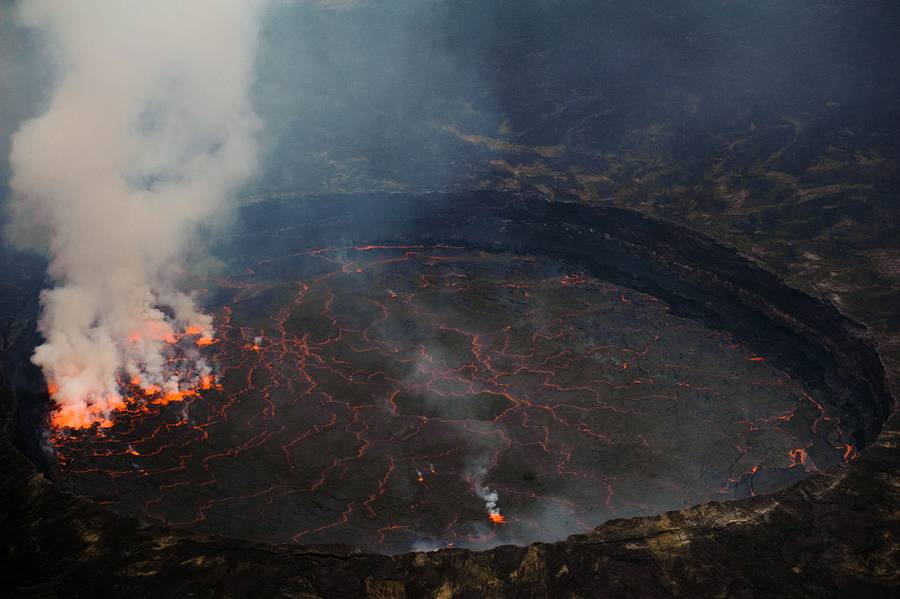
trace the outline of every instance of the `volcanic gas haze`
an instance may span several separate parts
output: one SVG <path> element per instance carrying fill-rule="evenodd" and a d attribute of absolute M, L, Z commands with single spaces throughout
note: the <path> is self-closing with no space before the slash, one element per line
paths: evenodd
<path fill-rule="evenodd" d="M 82 427 L 109 422 L 110 412 L 125 405 L 124 380 L 134 389 L 172 399 L 208 379 L 209 370 L 196 347 L 212 340 L 212 319 L 198 312 L 191 298 L 177 289 L 198 228 L 225 209 L 237 186 L 253 173 L 257 160 L 257 120 L 249 98 L 263 0 L 126 1 L 122 0 L 30 0 L 19 5 L 17 18 L 44 41 L 57 73 L 44 114 L 23 123 L 13 139 L 11 157 L 13 193 L 7 235 L 12 242 L 47 253 L 53 287 L 43 292 L 39 329 L 46 339 L 31 359 L 42 368 L 57 406 L 52 420 L 56 426 Z"/>

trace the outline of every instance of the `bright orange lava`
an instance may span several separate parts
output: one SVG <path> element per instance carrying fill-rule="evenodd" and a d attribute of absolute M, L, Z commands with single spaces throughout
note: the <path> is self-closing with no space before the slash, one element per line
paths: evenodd
<path fill-rule="evenodd" d="M 209 374 L 202 377 L 200 381 L 200 389 L 205 390 L 211 389 L 213 387 L 215 380 L 213 375 Z"/>
<path fill-rule="evenodd" d="M 166 405 L 170 403 L 183 401 L 186 397 L 195 396 L 198 392 L 192 389 L 185 390 L 168 392 L 160 398 L 153 399 L 151 403 L 158 405 Z"/>
<path fill-rule="evenodd" d="M 854 456 L 854 450 L 855 452 L 853 445 L 847 444 L 845 446 L 845 451 L 843 455 L 843 457 L 844 461 L 848 461 L 850 459 Z"/>
<path fill-rule="evenodd" d="M 50 415 L 51 426 L 56 429 L 85 429 L 90 428 L 95 424 L 102 428 L 108 428 L 113 426 L 113 421 L 107 414 L 129 408 L 133 410 L 140 394 L 144 395 L 145 401 L 155 405 L 166 405 L 170 403 L 183 401 L 187 398 L 199 396 L 199 392 L 211 389 L 216 386 L 215 375 L 209 374 L 201 377 L 194 387 L 175 391 L 164 392 L 158 385 L 151 385 L 144 389 L 136 389 L 134 396 L 118 397 L 110 397 L 102 408 L 96 405 L 85 408 L 81 406 L 75 407 L 60 406 Z M 129 384 L 136 388 L 140 383 L 140 377 L 136 376 L 131 378 Z M 49 387 L 55 392 L 55 387 Z"/>
<path fill-rule="evenodd" d="M 493 513 L 489 513 L 489 519 L 495 524 L 506 524 L 506 518 L 498 512 Z"/>
<path fill-rule="evenodd" d="M 96 423 L 102 428 L 110 428 L 113 424 L 111 419 L 105 417 L 98 421 L 97 417 L 105 411 L 99 406 L 91 405 L 86 410 L 80 407 L 65 406 L 61 407 L 51 414 L 51 425 L 55 428 L 88 428 L 92 426 Z M 106 402 L 107 411 L 112 410 L 118 410 L 125 407 L 125 403 L 120 397 L 111 397 Z"/>
<path fill-rule="evenodd" d="M 50 417 L 51 427 L 57 429 L 87 429 L 97 425 L 102 428 L 108 428 L 114 425 L 110 414 L 121 410 L 139 408 L 141 400 L 157 405 L 163 405 L 198 396 L 200 391 L 213 389 L 216 385 L 215 376 L 211 374 L 205 374 L 198 379 L 194 378 L 189 387 L 167 392 L 160 385 L 150 384 L 142 387 L 144 380 L 140 375 L 126 376 L 118 380 L 123 396 L 110 396 L 103 402 L 85 407 L 84 405 L 60 406 L 53 411 Z M 133 343 L 139 342 L 146 337 L 174 345 L 183 337 L 172 332 L 163 324 L 151 322 L 147 324 L 145 332 L 135 331 L 128 335 L 127 340 Z M 214 338 L 208 336 L 198 337 L 195 342 L 197 346 L 204 347 L 217 342 Z M 48 395 L 55 398 L 59 390 L 59 385 L 54 380 L 47 380 Z M 186 327 L 184 335 L 202 335 L 202 327 L 193 325 Z"/>

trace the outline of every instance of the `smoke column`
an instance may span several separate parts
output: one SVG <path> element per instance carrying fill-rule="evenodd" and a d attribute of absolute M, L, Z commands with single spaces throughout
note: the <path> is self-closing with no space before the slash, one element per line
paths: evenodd
<path fill-rule="evenodd" d="M 499 493 L 495 490 L 490 489 L 483 483 L 488 471 L 486 466 L 479 464 L 474 467 L 474 471 L 469 475 L 476 495 L 485 502 L 485 511 L 488 515 L 489 520 L 495 524 L 506 524 L 506 519 L 502 515 L 498 506 L 499 498 Z"/>
<path fill-rule="evenodd" d="M 256 167 L 258 122 L 249 99 L 263 0 L 130 1 L 126 0 L 29 0 L 18 5 L 18 22 L 33 29 L 47 45 L 57 73 L 46 112 L 24 123 L 13 137 L 10 161 L 13 172 L 8 238 L 18 245 L 47 253 L 54 286 L 43 293 L 39 328 L 45 339 L 31 360 L 43 370 L 56 405 L 54 425 L 76 427 L 109 424 L 110 413 L 124 405 L 122 380 L 175 397 L 209 373 L 196 348 L 213 337 L 212 318 L 197 312 L 193 299 L 176 288 L 199 226 L 227 208 L 229 199 Z"/>

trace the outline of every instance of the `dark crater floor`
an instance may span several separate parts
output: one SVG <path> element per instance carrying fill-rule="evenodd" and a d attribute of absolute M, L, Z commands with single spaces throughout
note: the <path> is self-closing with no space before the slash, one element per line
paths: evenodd
<path fill-rule="evenodd" d="M 738 499 L 786 488 L 816 470 L 828 470 L 850 460 L 877 434 L 887 408 L 878 358 L 849 332 L 839 317 L 716 245 L 621 211 L 508 200 L 495 193 L 462 196 L 382 197 L 363 202 L 336 198 L 255 204 L 243 210 L 244 228 L 218 252 L 229 264 L 227 276 L 193 282 L 218 323 L 218 343 L 206 349 L 218 371 L 218 387 L 167 405 L 133 404 L 110 429 L 54 434 L 55 476 L 62 487 L 140 519 L 221 535 L 275 543 L 340 543 L 386 553 L 451 546 L 473 548 L 558 540 L 615 518 L 653 514 L 713 500 Z M 499 510 L 506 522 L 492 522 L 486 508 Z"/>

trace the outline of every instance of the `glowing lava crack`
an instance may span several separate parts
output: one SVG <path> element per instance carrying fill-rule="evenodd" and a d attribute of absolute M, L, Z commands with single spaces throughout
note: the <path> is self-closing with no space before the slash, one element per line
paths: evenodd
<path fill-rule="evenodd" d="M 219 374 L 194 373 L 195 385 L 171 395 L 138 379 L 124 382 L 131 395 L 106 429 L 58 430 L 54 437 L 62 483 L 77 492 L 144 518 L 226 535 L 275 542 L 341 542 L 385 552 L 453 545 L 479 547 L 502 543 L 557 539 L 616 517 L 655 513 L 711 500 L 738 498 L 783 488 L 817 468 L 825 469 L 855 455 L 851 442 L 813 393 L 729 336 L 695 321 L 673 315 L 665 301 L 570 269 L 546 257 L 481 252 L 449 246 L 375 245 L 314 250 L 262 260 L 242 275 L 210 283 L 203 300 L 217 320 L 218 342 L 184 332 Z"/>

